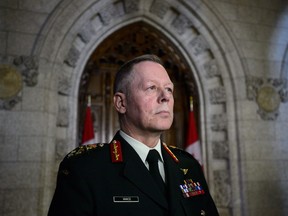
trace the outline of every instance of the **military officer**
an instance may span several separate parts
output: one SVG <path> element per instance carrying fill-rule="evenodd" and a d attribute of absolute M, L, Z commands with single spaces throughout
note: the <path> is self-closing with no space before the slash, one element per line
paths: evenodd
<path fill-rule="evenodd" d="M 173 121 L 173 112 L 174 100 L 173 96 L 174 86 L 160 60 L 156 55 L 144 55 L 131 60 L 126 63 L 121 67 L 116 75 L 114 86 L 114 106 L 119 115 L 120 129 L 109 144 L 97 144 L 79 147 L 68 154 L 60 164 L 55 193 L 47 216 L 131 216 L 172 216 L 205 215 L 218 216 L 217 210 L 209 192 L 201 167 L 191 155 L 179 149 L 170 147 L 161 141 L 160 137 L 163 132 L 169 129 Z"/>

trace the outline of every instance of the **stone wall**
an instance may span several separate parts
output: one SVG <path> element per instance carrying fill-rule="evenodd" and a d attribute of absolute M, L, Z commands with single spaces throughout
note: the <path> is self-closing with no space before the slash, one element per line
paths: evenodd
<path fill-rule="evenodd" d="M 132 22 L 143 20 L 159 30 L 178 46 L 193 70 L 196 81 L 199 87 L 201 107 L 201 137 L 207 169 L 206 174 L 213 196 L 222 215 L 288 215 L 288 153 L 287 76 L 288 4 L 281 0 L 269 1 L 190 1 L 162 0 L 86 1 L 50 0 L 43 1 L 5 0 L 0 3 L 0 58 L 1 70 L 18 75 L 21 89 L 8 98 L 0 92 L 0 185 L 0 214 L 5 216 L 14 215 L 46 215 L 55 185 L 57 167 L 62 157 L 77 145 L 77 92 L 81 73 L 90 54 L 102 40 L 115 30 Z"/>

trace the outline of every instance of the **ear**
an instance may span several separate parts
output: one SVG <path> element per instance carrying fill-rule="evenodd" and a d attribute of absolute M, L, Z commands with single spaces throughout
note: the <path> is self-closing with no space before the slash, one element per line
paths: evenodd
<path fill-rule="evenodd" d="M 125 94 L 119 92 L 115 93 L 115 94 L 113 98 L 114 106 L 117 112 L 122 113 L 120 114 L 124 114 L 126 111 L 126 107 L 127 103 L 126 102 L 126 98 Z"/>

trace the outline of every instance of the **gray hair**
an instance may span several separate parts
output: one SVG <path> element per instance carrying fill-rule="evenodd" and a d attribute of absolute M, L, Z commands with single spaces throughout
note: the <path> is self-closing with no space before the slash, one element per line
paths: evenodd
<path fill-rule="evenodd" d="M 133 59 L 128 61 L 121 66 L 116 74 L 113 91 L 115 95 L 115 93 L 119 92 L 123 93 L 127 95 L 129 94 L 129 86 L 134 76 L 133 75 L 133 66 L 137 64 L 144 61 L 151 61 L 159 64 L 163 66 L 163 64 L 161 60 L 158 56 L 151 54 L 145 54 L 147 55 L 142 55 L 137 57 Z"/>

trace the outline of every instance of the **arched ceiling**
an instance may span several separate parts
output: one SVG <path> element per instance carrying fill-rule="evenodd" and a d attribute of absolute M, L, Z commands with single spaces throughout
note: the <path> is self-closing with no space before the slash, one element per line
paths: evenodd
<path fill-rule="evenodd" d="M 106 67 L 112 67 L 117 68 L 128 60 L 140 55 L 147 54 L 155 54 L 161 58 L 173 82 L 179 83 L 185 81 L 186 86 L 186 91 L 190 94 L 196 95 L 193 86 L 193 80 L 192 73 L 177 48 L 162 34 L 156 29 L 143 22 L 137 22 L 124 27 L 107 37 L 93 53 L 88 61 L 82 77 L 82 84 L 87 83 L 87 79 L 91 73 L 96 72 L 101 68 Z"/>

